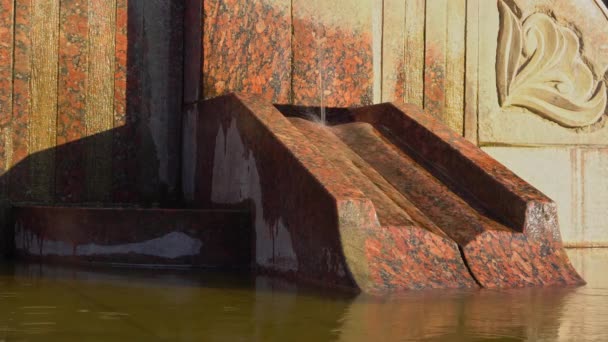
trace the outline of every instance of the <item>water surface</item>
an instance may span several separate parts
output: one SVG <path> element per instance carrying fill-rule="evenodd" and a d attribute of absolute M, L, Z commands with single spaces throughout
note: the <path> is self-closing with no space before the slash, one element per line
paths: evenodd
<path fill-rule="evenodd" d="M 574 265 L 588 282 L 586 287 L 563 289 L 540 289 L 412 292 L 387 298 L 355 296 L 301 287 L 276 279 L 186 271 L 173 271 L 110 269 L 89 270 L 25 264 L 3 266 L 0 273 L 0 341 L 304 341 L 608 341 L 608 249 L 579 249 L 568 251 Z"/>

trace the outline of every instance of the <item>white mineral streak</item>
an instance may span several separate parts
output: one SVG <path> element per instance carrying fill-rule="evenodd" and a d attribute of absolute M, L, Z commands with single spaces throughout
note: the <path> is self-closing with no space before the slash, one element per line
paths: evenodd
<path fill-rule="evenodd" d="M 63 241 L 47 240 L 41 238 L 35 233 L 25 229 L 18 224 L 15 230 L 15 241 L 17 250 L 26 251 L 32 255 L 51 256 L 93 256 L 135 254 L 173 259 L 181 257 L 198 255 L 202 247 L 202 243 L 199 239 L 195 239 L 182 232 L 172 232 L 160 237 L 136 243 L 118 244 L 114 245 L 86 244 L 77 245 L 75 249 L 72 243 Z"/>
<path fill-rule="evenodd" d="M 267 222 L 264 217 L 260 179 L 255 160 L 251 152 L 245 148 L 234 120 L 230 124 L 226 132 L 221 127 L 216 137 L 213 168 L 212 191 L 211 199 L 214 203 L 223 204 L 233 204 L 249 200 L 253 201 L 256 248 L 256 263 L 260 266 L 286 271 L 296 271 L 298 267 L 297 257 L 294 250 L 289 230 L 281 217 L 275 222 Z"/>

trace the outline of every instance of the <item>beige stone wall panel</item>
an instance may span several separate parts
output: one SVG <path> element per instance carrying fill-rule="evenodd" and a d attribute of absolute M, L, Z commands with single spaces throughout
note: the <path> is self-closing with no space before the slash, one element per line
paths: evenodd
<path fill-rule="evenodd" d="M 557 2 L 545 0 L 508 2 L 504 0 L 481 2 L 480 26 L 487 28 L 479 41 L 480 47 L 479 82 L 479 139 L 481 144 L 546 145 L 605 145 L 608 141 L 608 128 L 606 124 L 606 73 L 608 69 L 608 44 L 603 44 L 608 36 L 608 17 L 596 0 L 566 1 Z M 502 21 L 498 10 L 504 5 Z M 506 33 L 502 36 L 497 36 L 499 28 Z M 537 62 L 532 56 L 533 51 L 539 57 Z M 507 99 L 499 99 L 499 93 Z M 508 68 L 503 66 L 514 64 Z M 516 52 L 522 50 L 522 55 Z"/>
<path fill-rule="evenodd" d="M 532 184 L 552 199 L 558 204 L 559 222 L 563 240 L 566 246 L 578 247 L 585 246 L 608 246 L 608 238 L 605 214 L 608 206 L 608 148 L 573 147 L 549 147 L 483 147 L 484 150 L 528 182 Z"/>

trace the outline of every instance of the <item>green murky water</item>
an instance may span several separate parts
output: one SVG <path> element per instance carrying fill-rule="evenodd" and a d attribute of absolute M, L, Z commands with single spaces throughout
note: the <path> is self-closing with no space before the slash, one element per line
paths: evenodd
<path fill-rule="evenodd" d="M 250 278 L 212 274 L 189 275 L 188 271 L 172 272 L 117 270 L 87 270 L 34 265 L 3 266 L 0 278 L 0 341 L 313 341 L 559 341 L 608 341 L 608 249 L 569 250 L 572 261 L 588 282 L 588 286 L 572 289 L 532 289 L 501 291 L 445 291 L 413 292 L 398 297 L 384 298 L 356 297 L 296 287 L 289 283 L 262 277 Z"/>

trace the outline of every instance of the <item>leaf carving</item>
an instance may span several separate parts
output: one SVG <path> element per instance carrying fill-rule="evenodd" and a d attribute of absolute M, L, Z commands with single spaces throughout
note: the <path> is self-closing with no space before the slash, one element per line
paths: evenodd
<path fill-rule="evenodd" d="M 498 2 L 501 22 L 498 40 L 497 59 L 497 83 L 500 105 L 505 108 L 510 106 L 524 108 L 563 126 L 575 128 L 591 125 L 598 121 L 605 112 L 607 104 L 607 94 L 605 82 L 597 79 L 590 67 L 585 63 L 581 55 L 580 39 L 572 29 L 560 25 L 551 17 L 542 13 L 536 13 L 528 16 L 521 25 L 520 20 L 506 3 L 502 0 Z"/>
<path fill-rule="evenodd" d="M 498 6 L 500 15 L 501 27 L 499 31 L 497 57 L 497 79 L 499 95 L 499 99 L 501 103 L 505 101 L 509 91 L 509 86 L 513 80 L 518 65 L 521 52 L 522 39 L 521 34 L 522 29 L 518 18 L 504 2 L 500 1 Z"/>

